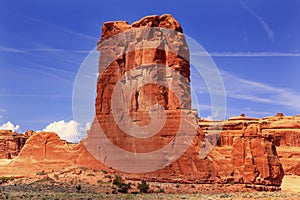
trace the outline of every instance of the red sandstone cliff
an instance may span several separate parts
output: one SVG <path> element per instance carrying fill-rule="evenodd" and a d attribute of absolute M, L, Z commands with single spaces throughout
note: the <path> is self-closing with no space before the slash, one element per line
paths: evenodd
<path fill-rule="evenodd" d="M 13 132 L 10 130 L 0 130 L 0 159 L 3 158 L 7 158 L 9 159 L 14 157 L 17 156 L 20 151 L 24 145 L 26 141 L 29 136 L 28 133 L 30 132 L 23 134 L 21 134 Z"/>
<path fill-rule="evenodd" d="M 300 115 L 292 116 L 285 116 L 281 113 L 276 114 L 278 115 L 266 117 L 261 119 L 255 118 L 251 118 L 243 116 L 230 118 L 227 121 L 223 122 L 223 129 L 221 132 L 220 137 L 218 141 L 218 146 L 223 147 L 232 148 L 232 151 L 235 151 L 237 144 L 241 141 L 237 138 L 245 137 L 245 134 L 249 135 L 253 135 L 255 132 L 259 134 L 259 136 L 271 141 L 276 145 L 276 149 L 284 170 L 285 174 L 293 174 L 300 175 L 299 169 L 300 163 L 300 152 L 299 154 L 300 146 Z M 205 131 L 208 135 L 210 131 L 213 132 L 213 130 L 208 130 L 209 122 L 204 120 L 200 120 L 199 124 Z M 250 129 L 251 133 L 247 133 Z"/>
<path fill-rule="evenodd" d="M 0 164 L 0 176 L 11 176 L 9 175 L 17 176 L 36 175 L 37 172 L 43 171 L 58 171 L 66 167 L 77 166 L 83 166 L 91 168 L 104 169 L 110 171 L 107 167 L 103 165 L 96 160 L 90 154 L 83 145 L 82 143 L 76 144 L 72 144 L 60 139 L 56 133 L 50 132 L 38 132 L 31 136 L 26 142 L 24 146 L 17 157 L 12 160 L 6 165 L 2 166 Z"/>

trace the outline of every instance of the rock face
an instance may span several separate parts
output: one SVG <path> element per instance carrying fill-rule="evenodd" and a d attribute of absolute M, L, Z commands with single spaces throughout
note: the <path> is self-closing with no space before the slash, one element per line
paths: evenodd
<path fill-rule="evenodd" d="M 170 34 L 166 38 L 161 31 L 145 29 L 143 28 L 156 27 L 165 28 L 174 31 L 183 32 L 180 24 L 170 15 L 146 17 L 130 25 L 126 22 L 108 22 L 103 25 L 101 38 L 98 44 L 98 50 L 100 51 L 99 72 L 97 87 L 96 116 L 87 138 L 87 145 L 93 144 L 89 138 L 96 138 L 100 129 L 105 133 L 105 137 L 101 136 L 100 140 L 108 139 L 113 144 L 128 152 L 139 153 L 145 153 L 158 150 L 171 142 L 178 129 L 178 125 L 182 118 L 181 111 L 186 112 L 190 116 L 195 115 L 191 110 L 190 89 L 189 52 L 183 35 L 177 34 Z M 188 149 L 174 162 L 160 169 L 147 173 L 127 173 L 127 177 L 160 181 L 211 183 L 237 183 L 276 186 L 280 186 L 283 175 L 283 170 L 275 149 L 274 140 L 271 136 L 261 132 L 259 125 L 253 124 L 246 126 L 238 121 L 232 122 L 234 129 L 222 132 L 221 142 L 232 146 L 229 148 L 217 147 L 204 158 L 200 157 L 199 153 L 203 147 L 204 138 L 213 141 L 219 140 L 216 136 L 205 130 L 206 126 L 201 123 Z M 126 124 L 146 126 L 151 122 L 148 112 L 152 109 L 154 104 L 159 104 L 167 114 L 167 120 L 162 129 L 154 136 L 146 139 L 133 137 L 127 134 L 119 125 Z M 121 106 L 114 110 L 113 106 L 114 102 L 113 93 L 115 89 L 119 92 L 117 97 L 125 101 L 129 98 L 128 103 Z M 120 162 L 125 158 L 118 157 L 114 150 L 100 151 L 95 153 L 101 155 L 107 159 L 113 159 L 111 155 L 115 155 Z M 154 80 L 162 84 L 145 84 L 149 76 Z M 156 157 L 145 158 L 142 162 L 148 163 L 155 162 Z M 163 86 L 164 81 L 168 83 L 175 83 L 171 89 Z M 128 118 L 124 117 L 126 112 L 130 113 Z M 165 156 L 166 162 L 171 157 Z M 184 138 L 179 138 L 183 144 Z M 98 149 L 106 148 L 100 145 Z M 191 129 L 185 128 L 188 133 Z M 154 108 L 154 113 L 159 111 Z M 109 165 L 104 159 L 104 164 Z M 195 123 L 191 119 L 189 123 Z M 130 87 L 135 88 L 130 91 Z M 117 90 L 118 86 L 122 89 Z"/>
<path fill-rule="evenodd" d="M 7 176 L 12 175 L 17 176 L 36 175 L 37 172 L 43 171 L 58 171 L 65 167 L 76 166 L 83 166 L 88 167 L 92 169 L 96 167 L 99 169 L 104 169 L 110 171 L 107 167 L 102 165 L 96 160 L 90 154 L 86 149 L 82 143 L 76 144 L 70 144 L 63 140 L 61 140 L 57 134 L 52 132 L 38 132 L 31 136 L 26 142 L 24 146 L 17 157 L 12 160 L 8 165 L 4 166 L 0 166 L 0 176 Z"/>
<path fill-rule="evenodd" d="M 26 134 L 21 134 L 13 132 L 10 130 L 0 130 L 0 159 L 4 158 L 9 159 L 10 159 L 18 155 L 18 154 L 24 145 L 29 136 L 26 132 Z"/>
<path fill-rule="evenodd" d="M 224 122 L 223 130 L 219 140 L 219 146 L 229 145 L 233 145 L 233 140 L 235 135 L 240 135 L 242 130 L 248 127 L 248 125 L 255 124 L 258 126 L 259 130 L 264 137 L 272 137 L 277 146 L 284 147 L 300 147 L 300 116 L 296 115 L 297 116 L 285 116 L 281 113 L 276 114 L 278 115 L 266 117 L 262 119 L 245 117 L 242 116 L 229 118 L 228 120 Z M 200 123 L 204 128 L 208 126 L 204 123 Z"/>
<path fill-rule="evenodd" d="M 118 81 L 122 80 L 126 84 L 122 84 L 123 88 L 127 86 L 136 87 L 129 102 L 130 112 L 148 112 L 152 105 L 159 104 L 166 110 L 186 109 L 191 110 L 190 87 L 190 76 L 189 51 L 184 37 L 181 33 L 182 29 L 178 22 L 170 15 L 165 15 L 161 16 L 152 16 L 146 17 L 130 25 L 126 22 L 122 21 L 116 22 L 108 22 L 103 25 L 101 38 L 98 44 L 98 49 L 102 55 L 99 61 L 99 74 L 97 87 L 96 112 L 97 116 L 110 114 L 112 110 L 111 105 L 112 93 L 116 86 Z M 128 99 L 128 91 L 121 91 L 119 98 Z M 166 88 L 166 84 L 176 80 L 176 82 L 171 89 Z M 145 84 L 146 80 L 147 81 L 145 77 L 160 84 L 149 83 Z M 164 35 L 161 29 L 167 29 L 173 31 Z M 178 90 L 178 100 L 174 95 L 174 90 Z"/>
<path fill-rule="evenodd" d="M 187 116 L 185 120 L 190 121 L 193 126 L 192 128 L 182 125 L 182 129 L 190 130 L 196 134 L 198 128 L 195 114 L 191 110 L 189 51 L 179 23 L 171 15 L 163 15 L 161 16 L 152 16 L 146 17 L 130 25 L 126 22 L 122 21 L 105 23 L 102 28 L 102 35 L 98 44 L 98 49 L 101 55 L 99 62 L 99 74 L 97 86 L 96 111 L 96 116 L 92 127 L 89 134 L 88 139 L 96 136 L 101 128 L 107 137 L 114 145 L 119 147 L 126 151 L 136 153 L 144 153 L 154 151 L 162 148 L 171 142 L 178 131 L 183 114 Z M 152 131 L 156 133 L 150 137 L 134 137 L 127 132 L 142 134 Z M 165 122 L 160 128 L 159 124 L 163 119 L 165 113 Z M 107 154 L 115 154 L 114 150 L 108 150 Z M 114 159 L 113 156 L 102 155 L 108 159 Z M 118 95 L 113 97 L 114 92 Z"/>
<path fill-rule="evenodd" d="M 264 142 L 259 142 L 267 148 L 266 145 L 272 143 L 272 147 L 268 147 L 268 151 L 275 155 L 277 151 L 281 163 L 282 163 L 285 174 L 294 174 L 299 175 L 300 155 L 300 117 L 299 115 L 293 116 L 285 116 L 281 113 L 279 113 L 274 116 L 266 117 L 261 119 L 255 118 L 250 118 L 243 115 L 231 118 L 224 122 L 223 122 L 223 129 L 221 132 L 218 142 L 218 148 L 232 148 L 232 154 L 228 154 L 227 156 L 234 160 L 236 156 L 241 157 L 246 157 L 235 153 L 234 153 L 238 148 L 237 147 L 241 146 L 241 138 L 249 138 L 251 152 L 253 153 L 257 152 L 254 141 L 258 138 L 262 138 Z M 204 129 L 206 134 L 209 135 L 209 132 L 213 132 L 215 130 L 208 130 L 209 125 L 207 121 L 204 120 L 200 121 L 200 126 Z M 268 159 L 273 162 L 272 166 L 278 166 L 278 159 Z M 267 169 L 263 169 L 263 171 L 270 171 L 268 166 Z M 267 166 L 264 162 L 262 166 Z M 210 137 L 214 137 L 213 133 Z M 274 145 L 276 146 L 276 152 Z M 263 152 L 259 152 L 265 154 Z"/>

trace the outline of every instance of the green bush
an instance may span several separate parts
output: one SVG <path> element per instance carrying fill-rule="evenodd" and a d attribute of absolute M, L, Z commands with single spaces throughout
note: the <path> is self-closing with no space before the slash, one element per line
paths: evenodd
<path fill-rule="evenodd" d="M 108 174 L 103 177 L 106 178 L 111 179 L 112 178 L 111 175 Z"/>
<path fill-rule="evenodd" d="M 163 188 L 160 188 L 159 192 L 162 193 L 164 193 L 165 192 Z"/>
<path fill-rule="evenodd" d="M 36 175 L 47 175 L 47 174 L 44 170 L 42 171 L 37 173 Z"/>
<path fill-rule="evenodd" d="M 96 175 L 91 173 L 86 176 L 94 176 Z"/>
<path fill-rule="evenodd" d="M 4 177 L 0 177 L 0 184 L 7 183 L 10 181 L 13 181 L 14 179 L 14 177 L 8 177 L 2 176 Z"/>
<path fill-rule="evenodd" d="M 129 184 L 124 183 L 124 182 L 121 176 L 117 175 L 115 175 L 115 178 L 113 180 L 113 185 L 116 185 L 118 188 L 118 192 L 124 193 L 128 193 L 128 191 L 131 187 L 131 183 L 127 183 Z"/>
<path fill-rule="evenodd" d="M 81 185 L 80 184 L 76 186 L 76 191 L 79 193 L 81 190 Z"/>
<path fill-rule="evenodd" d="M 139 189 L 141 193 L 148 193 L 149 188 L 149 184 L 147 184 L 146 180 L 142 180 L 140 184 L 139 182 L 137 188 Z"/>

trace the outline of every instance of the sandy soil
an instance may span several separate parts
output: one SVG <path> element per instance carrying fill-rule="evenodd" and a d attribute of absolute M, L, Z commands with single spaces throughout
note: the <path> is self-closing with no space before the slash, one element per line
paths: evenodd
<path fill-rule="evenodd" d="M 0 167 L 2 165 L 6 165 L 13 160 L 9 159 L 0 159 Z"/>
<path fill-rule="evenodd" d="M 300 194 L 300 176 L 286 175 L 285 175 L 283 179 L 283 181 L 281 187 L 282 191 L 297 192 L 299 192 Z"/>
<path fill-rule="evenodd" d="M 112 180 L 115 174 L 110 174 L 104 170 L 100 171 L 79 167 L 70 167 L 55 171 L 42 171 L 32 176 L 24 176 L 16 178 L 8 183 L 4 184 L 0 184 L 0 199 L 48 199 L 206 199 L 259 199 L 263 200 L 276 199 L 300 199 L 300 176 L 286 175 L 283 180 L 281 191 L 273 192 L 264 192 L 252 191 L 248 189 L 243 189 L 236 185 L 206 185 L 159 183 L 151 182 L 148 183 L 153 194 L 112 194 L 113 188 Z M 140 192 L 137 188 L 139 181 L 133 181 L 129 180 L 132 184 L 132 189 L 128 192 Z M 0 170 L 5 169 L 5 165 L 9 163 L 11 160 L 0 159 Z M 81 187 L 80 193 L 76 188 L 79 184 Z M 186 194 L 189 189 L 190 194 Z"/>

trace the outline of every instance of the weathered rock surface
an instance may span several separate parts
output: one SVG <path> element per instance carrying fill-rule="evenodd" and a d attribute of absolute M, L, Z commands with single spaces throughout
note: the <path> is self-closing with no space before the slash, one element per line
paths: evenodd
<path fill-rule="evenodd" d="M 110 171 L 108 168 L 100 163 L 91 156 L 82 143 L 76 144 L 72 144 L 60 139 L 56 133 L 50 132 L 38 132 L 30 137 L 26 142 L 24 146 L 17 157 L 12 160 L 8 164 L 4 166 L 0 166 L 0 176 L 3 175 L 7 176 L 10 175 L 19 176 L 34 175 L 38 172 L 45 171 L 58 171 L 64 168 L 72 166 L 84 166 L 92 169 L 96 168 L 100 169 L 104 169 Z"/>
<path fill-rule="evenodd" d="M 266 117 L 262 119 L 246 117 L 242 115 L 238 117 L 234 117 L 229 119 L 223 123 L 223 127 L 217 144 L 221 147 L 232 147 L 234 152 L 236 148 L 237 141 L 240 141 L 241 137 L 245 138 L 250 136 L 253 138 L 257 135 L 265 140 L 272 142 L 277 146 L 276 149 L 284 170 L 285 174 L 300 174 L 297 170 L 300 162 L 300 115 L 292 116 L 284 116 L 281 112 L 273 116 Z M 210 132 L 213 126 L 209 127 L 209 122 L 204 120 L 200 121 L 200 125 L 205 131 L 207 135 Z M 228 155 L 234 159 L 235 155 L 234 154 Z M 266 171 L 270 171 L 265 169 L 264 169 Z M 265 141 L 263 144 L 265 145 Z"/>
<path fill-rule="evenodd" d="M 100 51 L 99 74 L 97 86 L 96 117 L 87 138 L 95 138 L 100 127 L 111 142 L 126 151 L 136 153 L 144 153 L 157 150 L 171 142 L 177 131 L 181 116 L 180 111 L 191 112 L 189 58 L 189 53 L 184 36 L 177 34 L 169 35 L 165 38 L 162 32 L 146 30 L 142 27 L 160 27 L 182 32 L 180 25 L 171 15 L 145 17 L 141 20 L 130 25 L 126 22 L 110 22 L 103 25 L 101 38 L 98 44 L 98 50 Z M 126 176 L 135 179 L 146 179 L 160 181 L 210 183 L 238 183 L 276 186 L 280 186 L 283 175 L 283 170 L 276 151 L 273 138 L 262 133 L 257 125 L 245 126 L 237 120 L 232 119 L 226 127 L 234 127 L 235 134 L 230 133 L 233 129 L 229 128 L 226 137 L 222 136 L 222 145 L 225 141 L 232 146 L 227 148 L 217 147 L 204 158 L 199 157 L 199 153 L 203 147 L 205 138 L 213 142 L 218 140 L 213 130 L 208 133 L 202 131 L 201 122 L 193 142 L 187 150 L 178 160 L 163 168 L 152 172 L 139 174 L 131 173 Z M 168 115 L 163 128 L 155 136 L 143 139 L 130 136 L 118 126 L 123 123 L 131 124 L 135 123 L 142 126 L 148 125 L 151 121 L 148 116 L 149 111 L 155 103 L 161 105 Z M 130 99 L 129 103 L 122 107 L 129 107 L 130 118 L 123 117 L 127 109 L 121 108 L 114 112 L 113 107 L 114 100 L 112 96 L 113 91 L 117 88 L 119 82 L 123 82 L 117 96 L 122 99 Z M 148 76 L 159 83 L 166 81 L 175 85 L 169 90 L 156 84 L 143 84 Z M 142 162 L 153 162 L 156 158 L 150 157 Z M 116 113 L 120 115 L 118 123 L 112 115 Z M 104 157 L 110 160 L 109 155 L 114 154 L 113 149 Z M 134 87 L 139 86 L 130 94 L 128 87 Z M 117 38 L 119 33 L 123 33 L 122 40 Z M 175 90 L 179 95 L 172 95 Z M 104 154 L 100 149 L 98 154 Z M 150 48 L 146 44 L 151 43 Z M 166 160 L 171 159 L 166 156 Z M 106 147 L 98 147 L 102 149 Z"/>
<path fill-rule="evenodd" d="M 27 131 L 25 134 L 21 134 L 13 132 L 10 130 L 0 130 L 0 159 L 1 159 L 5 158 L 10 159 L 18 155 L 18 154 L 24 145 L 29 136 L 27 133 Z"/>

